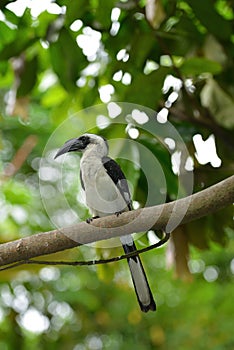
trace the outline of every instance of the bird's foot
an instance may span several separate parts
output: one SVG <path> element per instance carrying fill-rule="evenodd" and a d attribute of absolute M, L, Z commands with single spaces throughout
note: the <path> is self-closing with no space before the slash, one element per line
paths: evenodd
<path fill-rule="evenodd" d="M 124 212 L 122 211 L 117 211 L 119 212 L 115 212 L 115 215 L 118 217 Z"/>
<path fill-rule="evenodd" d="M 93 220 L 99 218 L 99 216 L 96 216 L 86 219 L 86 223 L 90 224 Z"/>

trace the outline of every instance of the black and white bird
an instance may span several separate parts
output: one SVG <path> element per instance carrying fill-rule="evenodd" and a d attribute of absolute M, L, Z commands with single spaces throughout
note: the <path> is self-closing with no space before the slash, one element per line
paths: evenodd
<path fill-rule="evenodd" d="M 125 211 L 132 210 L 131 198 L 126 178 L 119 165 L 112 159 L 108 155 L 108 146 L 107 142 L 103 137 L 93 134 L 87 133 L 79 137 L 69 140 L 60 148 L 55 157 L 56 158 L 64 153 L 76 151 L 83 153 L 80 164 L 80 176 L 82 188 L 85 191 L 86 203 L 93 217 L 96 218 L 114 214 L 119 214 Z M 139 255 L 128 258 L 128 262 L 135 290 L 140 307 L 144 313 L 150 310 L 155 311 L 156 307 L 147 279 L 145 272 L 140 259 Z M 127 235 L 120 238 L 125 253 L 136 251 L 136 247 L 131 235 Z"/>

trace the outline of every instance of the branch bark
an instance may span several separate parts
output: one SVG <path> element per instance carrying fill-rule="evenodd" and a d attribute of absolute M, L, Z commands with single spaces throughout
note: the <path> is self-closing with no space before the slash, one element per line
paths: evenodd
<path fill-rule="evenodd" d="M 94 220 L 92 224 L 87 224 L 85 221 L 72 226 L 47 232 L 37 234 L 0 245 L 0 266 L 4 266 L 16 262 L 72 248 L 77 246 L 132 233 L 146 231 L 152 228 L 158 230 L 162 229 L 169 232 L 176 228 L 179 224 L 183 224 L 215 212 L 233 203 L 234 201 L 234 176 L 232 176 L 206 189 L 187 197 L 166 204 L 145 208 L 123 213 L 118 218 L 114 215 Z"/>

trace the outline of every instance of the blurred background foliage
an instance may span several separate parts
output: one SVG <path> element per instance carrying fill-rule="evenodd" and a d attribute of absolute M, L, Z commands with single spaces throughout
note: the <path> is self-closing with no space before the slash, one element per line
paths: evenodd
<path fill-rule="evenodd" d="M 119 108 L 117 100 L 140 104 L 155 110 L 154 125 L 172 123 L 190 151 L 186 171 L 194 174 L 194 191 L 198 191 L 233 174 L 234 122 L 234 44 L 233 28 L 234 24 L 233 0 L 138 0 L 22 1 L 0 1 L 0 167 L 1 171 L 0 206 L 0 243 L 54 228 L 54 222 L 62 226 L 71 223 L 70 213 L 60 207 L 60 202 L 53 199 L 61 193 L 59 167 L 44 149 L 51 135 L 68 117 L 76 115 L 76 127 L 62 127 L 50 143 L 52 154 L 66 139 L 77 136 L 77 130 L 88 130 L 94 125 L 93 132 L 102 134 L 109 139 L 135 139 L 153 153 L 163 170 L 166 181 L 167 201 L 175 200 L 178 189 L 178 157 L 173 138 L 164 139 L 164 145 L 143 129 L 138 117 L 125 120 L 125 126 L 113 125 L 113 115 L 92 116 L 78 113 L 83 109 L 101 103 Z M 233 293 L 234 257 L 232 208 L 226 208 L 217 213 L 178 228 L 168 246 L 148 253 L 142 256 L 158 306 L 157 313 L 141 314 L 135 299 L 125 262 L 95 267 L 76 268 L 68 267 L 26 267 L 0 272 L 0 350 L 31 349 L 71 349 L 76 350 L 123 349 L 206 349 L 219 350 L 234 349 L 233 320 L 234 309 L 232 299 Z M 133 189 L 135 207 L 144 205 L 148 189 L 146 178 L 140 167 L 132 166 L 121 158 L 121 149 L 125 146 L 118 143 L 113 152 L 123 167 Z M 80 194 L 76 195 L 79 185 L 77 178 L 78 157 L 72 156 L 65 164 L 67 177 L 65 195 L 71 207 L 79 213 L 80 221 L 89 216 Z M 114 251 L 84 247 L 54 255 L 51 259 L 89 259 L 121 253 L 118 249 Z M 158 240 L 154 231 L 140 238 L 139 247 Z M 160 194 L 161 179 L 152 173 L 152 180 Z M 50 201 L 52 213 L 45 209 L 42 198 Z M 132 156 L 138 157 L 133 149 Z M 162 200 L 155 199 L 155 205 Z"/>

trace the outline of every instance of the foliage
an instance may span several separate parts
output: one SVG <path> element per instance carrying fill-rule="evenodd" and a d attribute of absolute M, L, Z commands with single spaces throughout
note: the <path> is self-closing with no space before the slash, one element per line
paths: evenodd
<path fill-rule="evenodd" d="M 179 177 L 172 165 L 173 154 L 163 141 L 167 135 L 163 128 L 168 122 L 178 133 L 189 151 L 194 170 L 194 191 L 198 191 L 225 178 L 233 173 L 234 52 L 233 47 L 233 0 L 127 1 L 100 0 L 78 1 L 58 0 L 37 12 L 35 7 L 22 9 L 22 4 L 16 8 L 18 1 L 2 1 L 0 5 L 0 97 L 1 115 L 0 154 L 1 181 L 0 202 L 0 238 L 2 242 L 51 229 L 56 224 L 62 226 L 71 223 L 71 212 L 62 208 L 59 164 L 54 162 L 51 155 L 56 147 L 87 130 L 101 134 L 111 140 L 111 151 L 121 164 L 130 182 L 135 204 L 142 206 L 147 204 L 148 189 L 151 195 L 150 205 L 176 199 L 180 190 Z M 139 349 L 167 348 L 198 349 L 232 349 L 234 343 L 232 324 L 233 305 L 230 297 L 233 293 L 233 235 L 232 208 L 226 208 L 219 212 L 182 227 L 180 237 L 190 250 L 190 256 L 177 244 L 174 258 L 180 256 L 186 266 L 186 274 L 175 271 L 186 280 L 195 280 L 191 283 L 173 279 L 173 271 L 165 269 L 172 252 L 172 243 L 167 248 L 145 254 L 143 258 L 158 305 L 158 313 L 146 315 L 140 313 L 128 280 L 129 276 L 124 262 L 97 268 L 31 268 L 1 273 L 0 302 L 1 349 L 54 349 L 128 349 L 132 347 Z M 88 213 L 76 191 L 80 186 L 77 177 L 79 161 L 74 154 L 64 164 L 67 178 L 63 190 L 70 206 L 79 213 L 79 220 L 85 219 Z M 50 258 L 88 259 L 118 253 L 119 250 L 84 248 L 60 254 Z M 132 116 L 129 103 L 145 106 L 154 112 L 145 124 L 137 122 Z M 215 147 L 205 151 L 206 143 L 201 145 L 208 158 L 203 162 L 195 138 L 198 134 L 211 145 L 213 136 Z M 126 101 L 118 118 L 111 118 L 107 111 L 110 102 Z M 140 238 L 138 245 L 148 244 L 156 236 L 153 232 Z M 182 195 L 186 194 L 186 176 L 182 176 Z M 157 160 L 157 166 L 153 172 L 151 153 Z M 155 127 L 160 137 L 151 138 Z M 141 147 L 150 151 L 142 158 Z M 29 326 L 35 319 L 36 329 Z M 148 177 L 144 173 L 144 169 L 149 169 Z"/>

